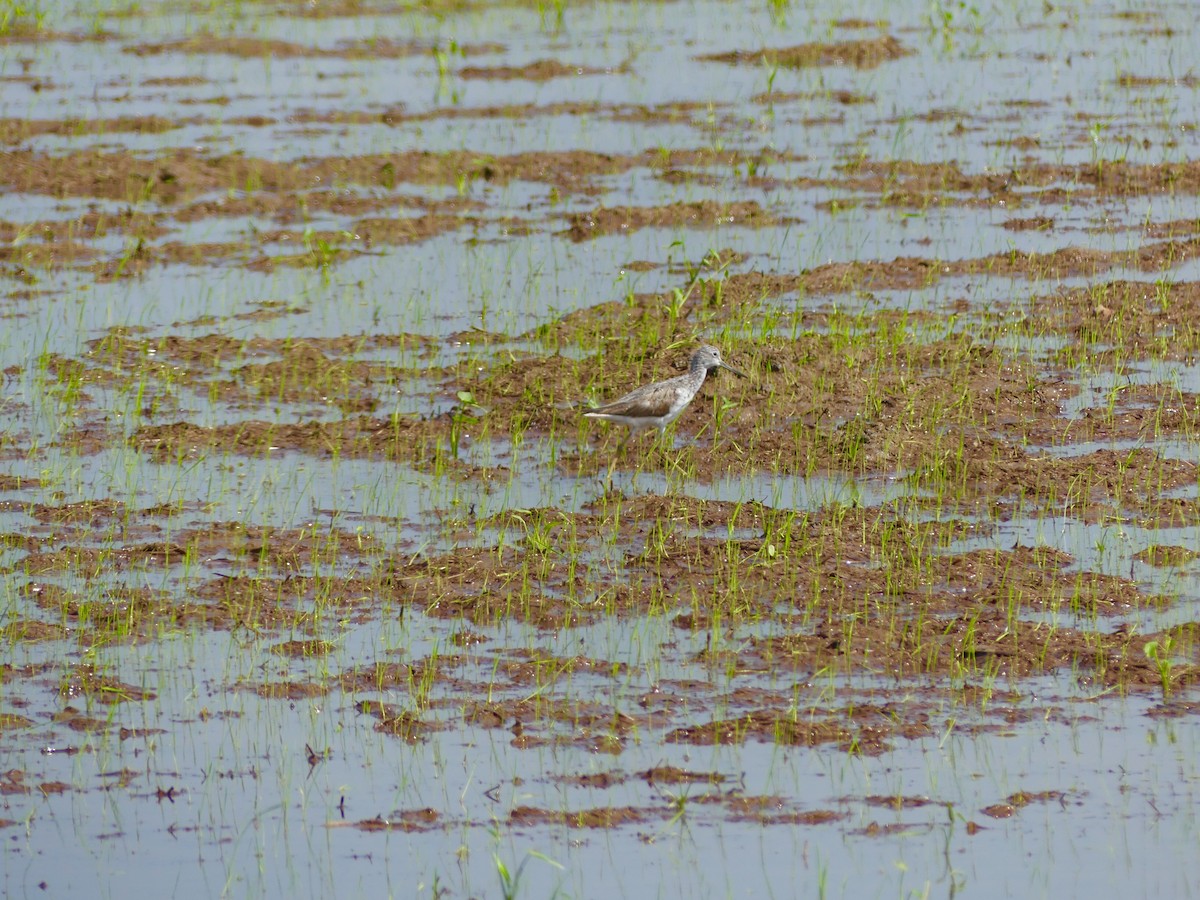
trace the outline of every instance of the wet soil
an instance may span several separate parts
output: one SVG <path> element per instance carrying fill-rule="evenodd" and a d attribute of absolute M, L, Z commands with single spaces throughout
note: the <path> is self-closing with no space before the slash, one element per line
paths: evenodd
<path fill-rule="evenodd" d="M 912 53 L 894 37 L 886 36 L 877 39 L 859 40 L 831 43 L 810 43 L 792 47 L 765 49 L 753 51 L 737 51 L 700 57 L 706 60 L 731 64 L 759 66 L 763 65 L 790 68 L 844 65 L 862 69 L 870 69 Z"/>

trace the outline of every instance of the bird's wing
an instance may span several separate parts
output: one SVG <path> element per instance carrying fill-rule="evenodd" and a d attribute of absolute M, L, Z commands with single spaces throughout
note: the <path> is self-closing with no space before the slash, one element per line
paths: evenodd
<path fill-rule="evenodd" d="M 592 414 L 646 417 L 659 417 L 667 415 L 671 411 L 676 393 L 665 384 L 658 384 L 640 388 L 610 403 L 588 411 Z"/>

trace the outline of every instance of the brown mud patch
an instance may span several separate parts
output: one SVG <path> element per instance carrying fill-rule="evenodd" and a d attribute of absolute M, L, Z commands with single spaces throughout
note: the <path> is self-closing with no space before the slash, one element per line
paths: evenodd
<path fill-rule="evenodd" d="M 547 81 L 556 78 L 575 76 L 611 74 L 615 70 L 582 66 L 569 65 L 553 59 L 542 59 L 520 66 L 469 66 L 460 68 L 457 73 L 459 77 L 467 79 Z"/>
<path fill-rule="evenodd" d="M 900 811 L 910 808 L 920 808 L 935 802 L 927 797 L 921 796 L 908 797 L 903 795 L 889 796 L 872 795 L 862 799 L 869 806 L 885 807 Z"/>
<path fill-rule="evenodd" d="M 6 712 L 0 714 L 0 732 L 4 731 L 22 729 L 28 728 L 34 725 L 34 722 L 26 717 L 19 714 Z"/>
<path fill-rule="evenodd" d="M 999 253 L 973 259 L 942 261 L 916 257 L 901 257 L 894 260 L 828 264 L 794 277 L 791 289 L 817 294 L 846 292 L 856 290 L 915 290 L 928 287 L 941 278 L 975 275 L 1036 280 L 1059 280 L 1076 277 L 1092 277 L 1117 267 L 1126 267 L 1148 272 L 1163 271 L 1194 258 L 1200 250 L 1200 240 L 1152 242 L 1132 251 L 1100 251 L 1082 247 L 1068 247 L 1048 252 L 1017 252 Z"/>
<path fill-rule="evenodd" d="M 803 723 L 791 722 L 785 714 L 765 711 L 748 713 L 737 718 L 715 720 L 709 723 L 677 729 L 668 733 L 664 739 L 669 743 L 681 743 L 699 745 L 736 744 L 751 740 L 763 741 L 785 746 L 799 746 L 814 747 L 828 743 L 836 745 L 847 752 L 877 755 L 891 748 L 884 738 L 885 732 L 877 727 L 849 728 L 833 720 L 814 722 L 809 716 Z"/>
<path fill-rule="evenodd" d="M 541 103 L 516 103 L 479 106 L 448 106 L 410 111 L 399 105 L 384 109 L 302 110 L 289 115 L 289 121 L 296 124 L 400 125 L 407 123 L 453 120 L 526 119 L 552 117 L 584 116 L 610 119 L 617 122 L 650 123 L 693 123 L 700 120 L 712 110 L 725 108 L 725 104 L 684 100 L 653 103 L 609 103 L 598 101 L 561 100 Z M 257 119 L 259 125 L 275 124 L 274 118 Z"/>
<path fill-rule="evenodd" d="M 645 151 L 636 155 L 604 154 L 587 151 L 527 152 L 504 156 L 469 150 L 438 153 L 424 151 L 279 162 L 233 154 L 218 156 L 181 148 L 150 160 L 125 152 L 82 150 L 58 157 L 27 150 L 14 150 L 0 179 L 15 190 L 63 196 L 84 196 L 176 204 L 209 193 L 227 190 L 230 185 L 249 186 L 249 190 L 291 193 L 321 188 L 322 184 L 342 182 L 388 188 L 400 183 L 457 185 L 462 179 L 506 184 L 517 179 L 547 184 L 563 191 L 593 191 L 594 179 L 641 168 L 652 169 L 708 165 L 732 168 L 754 158 L 736 151 L 703 149 L 697 150 Z"/>
<path fill-rule="evenodd" d="M 396 831 L 408 833 L 429 831 L 444 827 L 441 814 L 429 807 L 421 809 L 406 810 L 391 814 L 386 817 L 377 817 L 356 822 L 349 826 L 365 832 Z M 342 823 L 332 823 L 330 827 L 344 827 Z"/>
<path fill-rule="evenodd" d="M 1025 807 L 1035 803 L 1057 803 L 1065 807 L 1068 803 L 1068 795 L 1061 791 L 1052 790 L 1033 793 L 1019 792 L 1013 794 L 1006 798 L 1003 802 L 991 805 L 980 810 L 983 814 L 996 819 L 1010 818 Z"/>
<path fill-rule="evenodd" d="M 22 587 L 22 595 L 28 598 L 49 616 L 57 616 L 61 622 L 48 624 L 65 629 L 64 637 L 73 637 L 85 646 L 97 645 L 157 636 L 164 627 L 189 627 L 211 624 L 219 617 L 197 605 L 179 601 L 141 586 L 114 586 L 101 600 L 96 601 L 53 583 L 30 582 Z M 84 569 L 84 575 L 98 576 L 97 569 Z"/>
<path fill-rule="evenodd" d="M 372 253 L 376 245 L 402 245 L 418 242 L 480 224 L 475 218 L 431 214 L 393 220 L 365 219 L 351 225 L 352 231 L 323 232 L 278 230 L 258 232 L 246 240 L 195 243 L 171 240 L 153 244 L 140 237 L 121 254 L 94 261 L 90 268 L 98 283 L 144 275 L 154 265 L 210 266 L 224 264 L 238 265 L 249 271 L 270 272 L 280 268 L 307 268 L 326 271 L 332 264 Z M 83 246 L 63 248 L 57 255 L 52 248 L 42 247 L 40 256 L 36 251 L 37 246 L 23 245 L 20 259 L 30 265 L 60 264 L 77 259 L 92 259 L 93 255 Z"/>
<path fill-rule="evenodd" d="M 59 781 L 39 782 L 27 782 L 28 773 L 22 770 L 14 768 L 0 773 L 0 796 L 27 795 L 37 792 L 43 796 L 65 793 L 71 789 L 69 785 Z"/>
<path fill-rule="evenodd" d="M 914 53 L 891 35 L 873 39 L 828 43 L 813 42 L 785 48 L 766 48 L 754 51 L 738 51 L 700 56 L 701 60 L 739 65 L 766 66 L 779 66 L 785 68 L 799 68 L 823 66 L 848 66 L 860 69 L 869 69 Z"/>
<path fill-rule="evenodd" d="M 243 685 L 244 689 L 251 691 L 264 699 L 280 699 L 295 701 L 310 699 L 325 696 L 331 690 L 328 686 L 309 682 L 289 681 Z"/>
<path fill-rule="evenodd" d="M 816 810 L 796 812 L 767 812 L 760 810 L 734 815 L 733 821 L 745 821 L 758 823 L 764 825 L 781 825 L 786 826 L 827 824 L 847 818 L 847 814 L 830 810 Z"/>
<path fill-rule="evenodd" d="M 672 766 L 656 766 L 656 767 L 637 773 L 638 777 L 652 784 L 722 784 L 728 780 L 726 776 L 716 772 L 698 772 L 680 769 Z"/>
<path fill-rule="evenodd" d="M 52 640 L 60 640 L 66 638 L 68 634 L 67 629 L 62 626 L 29 619 L 17 619 L 7 622 L 0 630 L 0 637 L 13 642 L 29 642 L 33 643 Z"/>
<path fill-rule="evenodd" d="M 1153 545 L 1133 555 L 1134 559 L 1156 567 L 1179 566 L 1188 564 L 1200 555 L 1197 551 L 1181 546 Z"/>
<path fill-rule="evenodd" d="M 390 421 L 361 416 L 336 422 L 313 422 L 296 424 L 247 421 L 232 425 L 205 427 L 183 422 L 166 425 L 141 427 L 130 438 L 130 444 L 157 462 L 175 461 L 218 452 L 254 456 L 268 456 L 273 453 L 297 451 L 325 457 L 372 458 L 407 462 L 419 469 L 443 469 L 479 472 L 453 456 L 451 433 L 453 425 L 449 420 L 397 416 Z M 463 435 L 464 446 L 469 438 Z"/>
<path fill-rule="evenodd" d="M 89 716 L 72 706 L 68 705 L 53 715 L 52 720 L 56 725 L 64 726 L 71 731 L 83 734 L 91 734 L 105 732 L 109 727 L 111 722 L 105 719 Z"/>
<path fill-rule="evenodd" d="M 487 728 L 500 728 L 506 720 L 512 722 L 510 729 L 514 737 L 513 745 L 523 749 L 550 744 L 562 746 L 580 746 L 595 752 L 618 753 L 623 750 L 625 740 L 635 736 L 638 729 L 652 724 L 654 717 L 624 715 L 601 703 L 550 698 L 535 702 L 526 701 L 480 704 L 470 707 L 466 719 L 470 723 Z M 560 670 L 536 674 L 549 677 L 523 677 L 520 669 L 507 672 L 513 686 L 548 685 L 570 673 Z"/>
<path fill-rule="evenodd" d="M 292 640 L 270 647 L 269 652 L 275 655 L 300 659 L 326 656 L 333 650 L 335 645 L 327 641 L 319 640 Z"/>
<path fill-rule="evenodd" d="M 79 240 L 102 238 L 111 233 L 124 234 L 147 240 L 162 236 L 168 231 L 153 216 L 129 209 L 113 214 L 106 214 L 95 211 L 88 212 L 68 221 L 38 221 L 27 223 L 0 222 L 0 240 L 12 245 L 8 250 L 14 258 L 28 251 L 29 246 L 50 245 L 57 247 L 69 247 Z"/>
<path fill-rule="evenodd" d="M 1054 229 L 1054 219 L 1046 216 L 1035 216 L 1024 218 L 1015 218 L 1007 220 L 1001 225 L 1004 229 L 1017 232 L 1024 231 L 1049 231 Z"/>
<path fill-rule="evenodd" d="M 105 119 L 0 119 L 0 144 L 16 145 L 35 137 L 50 135 L 71 137 L 83 134 L 103 135 L 113 133 L 157 134 L 200 123 L 199 117 L 171 119 L 162 116 L 148 115 L 144 116 L 122 116 Z"/>
<path fill-rule="evenodd" d="M 429 733 L 441 730 L 448 726 L 432 721 L 423 719 L 415 713 L 401 709 L 394 705 L 376 701 L 360 701 L 355 706 L 357 712 L 371 716 L 377 720 L 375 727 L 377 732 L 399 738 L 410 744 L 415 744 L 425 739 Z"/>
<path fill-rule="evenodd" d="M 92 666 L 82 665 L 73 670 L 59 686 L 60 695 L 64 698 L 86 697 L 91 700 L 109 704 L 156 699 L 157 694 L 150 690 L 123 683 L 115 678 L 97 673 Z"/>
<path fill-rule="evenodd" d="M 823 203 L 826 208 L 832 205 L 925 208 L 942 205 L 1016 209 L 1027 203 L 1050 207 L 1080 204 L 1106 197 L 1167 194 L 1193 194 L 1200 190 L 1200 168 L 1191 161 L 1150 164 L 1119 162 L 1062 164 L 1027 161 L 1003 171 L 965 172 L 957 162 L 880 161 L 857 159 L 834 166 L 839 175 L 819 178 L 804 177 L 787 182 L 797 188 L 835 190 L 837 197 Z M 1019 137 L 996 143 L 1020 149 L 1034 149 L 1041 145 L 1036 138 Z"/>
<path fill-rule="evenodd" d="M 554 780 L 558 782 L 575 786 L 596 789 L 607 789 L 623 783 L 628 779 L 623 774 L 611 772 L 602 772 L 593 774 L 560 776 Z"/>
<path fill-rule="evenodd" d="M 396 41 L 384 38 L 356 41 L 343 41 L 333 47 L 324 48 L 278 40 L 199 33 L 187 38 L 162 42 L 134 44 L 124 47 L 122 51 L 137 56 L 154 56 L 180 54 L 225 55 L 253 59 L 257 58 L 364 59 L 398 59 L 415 56 L 429 56 L 435 47 L 433 43 L 414 41 Z M 504 50 L 503 45 L 494 43 L 456 45 L 456 52 L 465 55 L 491 54 Z"/>
<path fill-rule="evenodd" d="M 868 104 L 875 102 L 875 95 L 860 93 L 844 89 L 831 89 L 827 91 L 807 92 L 770 91 L 756 94 L 751 97 L 752 102 L 767 105 L 809 100 L 830 100 L 844 106 Z"/>
<path fill-rule="evenodd" d="M 1182 87 L 1192 89 L 1200 87 L 1200 78 L 1190 73 L 1179 77 L 1143 76 L 1123 73 L 1114 80 L 1115 84 L 1121 87 L 1140 88 L 1157 87 L 1161 86 Z"/>
<path fill-rule="evenodd" d="M 362 195 L 339 190 L 316 189 L 298 193 L 275 194 L 263 191 L 192 201 L 174 211 L 173 220 L 184 223 L 214 218 L 257 215 L 269 217 L 282 226 L 307 222 L 312 211 L 318 210 L 348 217 L 354 216 L 362 218 L 337 232 L 312 230 L 307 232 L 310 242 L 319 234 L 324 241 L 345 231 L 354 234 L 360 229 L 369 232 L 372 226 L 381 229 L 388 220 L 378 217 L 382 212 L 394 212 L 397 218 L 408 222 L 410 227 L 423 218 L 443 219 L 456 218 L 459 214 L 483 209 L 479 202 L 466 197 L 459 197 L 436 200 L 405 195 L 395 196 Z M 305 232 L 285 231 L 270 232 L 271 242 L 278 243 L 304 237 Z M 462 221 L 475 221 L 464 216 Z M 363 240 L 372 239 L 369 233 Z M 395 228 L 404 226 L 402 221 Z"/>
<path fill-rule="evenodd" d="M 1064 360 L 1084 355 L 1102 364 L 1120 360 L 1150 358 L 1191 362 L 1200 354 L 1200 335 L 1194 325 L 1200 310 L 1200 282 L 1164 279 L 1153 283 L 1120 280 L 1099 282 L 1086 288 L 1073 288 L 1038 297 L 1038 326 L 1048 332 L 1065 336 L 1071 341 L 1057 356 Z M 1174 248 L 1179 252 L 1181 261 L 1192 258 L 1193 242 L 1187 241 Z"/>
<path fill-rule="evenodd" d="M 126 368 L 140 373 L 148 358 L 155 356 L 167 359 L 195 376 L 228 362 L 265 357 L 277 357 L 280 362 L 291 362 L 298 378 L 318 360 L 322 365 L 327 357 L 353 356 L 377 350 L 428 351 L 437 345 L 438 341 L 417 334 L 373 334 L 276 338 L 255 337 L 241 338 L 222 333 L 214 333 L 191 337 L 171 334 L 152 339 L 139 337 L 135 331 L 123 328 L 109 331 L 105 336 L 88 341 L 87 361 L 111 368 L 117 375 Z M 194 326 L 203 325 L 203 321 L 185 323 Z M 262 301 L 268 304 L 282 301 Z"/>
<path fill-rule="evenodd" d="M 664 819 L 668 816 L 660 809 L 629 807 L 597 807 L 574 811 L 554 810 L 523 806 L 512 809 L 506 821 L 510 826 L 523 827 L 542 825 L 560 825 L 573 829 L 596 828 L 606 829 Z"/>
<path fill-rule="evenodd" d="M 114 33 L 102 30 L 69 32 L 46 28 L 28 17 L 31 9 L 17 6 L 12 9 L 12 19 L 6 23 L 5 31 L 0 35 L 0 45 L 11 44 L 38 43 L 50 41 L 68 43 L 83 43 L 109 41 L 117 37 Z"/>
<path fill-rule="evenodd" d="M 567 235 L 574 241 L 579 242 L 603 235 L 621 232 L 628 233 L 648 227 L 688 226 L 709 229 L 721 225 L 745 227 L 764 227 L 778 225 L 781 220 L 761 207 L 755 200 L 730 203 L 719 203 L 712 201 L 696 201 L 657 207 L 601 207 L 586 213 L 571 214 Z"/>
<path fill-rule="evenodd" d="M 40 479 L 33 477 L 25 477 L 17 475 L 6 474 L 0 473 L 0 491 L 9 492 L 16 492 L 24 490 L 32 490 L 40 487 Z"/>
<path fill-rule="evenodd" d="M 950 675 L 959 671 L 1020 677 L 1082 670 L 1097 683 L 1152 688 L 1159 685 L 1159 674 L 1142 651 L 1148 640 L 1120 633 L 1110 634 L 1030 625 L 1010 630 L 1011 621 L 1002 611 L 986 609 L 924 625 L 909 618 L 904 624 L 867 621 L 854 629 L 819 626 L 812 635 L 797 635 L 761 641 L 739 658 L 740 666 L 765 671 L 799 662 L 803 670 L 817 671 L 828 665 L 839 671 L 872 671 L 880 675 L 910 676 L 939 673 Z M 820 727 L 796 733 L 794 739 L 809 741 L 847 741 L 846 725 L 833 720 Z M 748 724 L 746 733 L 759 738 L 777 725 L 777 713 Z M 884 711 L 873 733 L 889 735 L 897 717 Z M 1190 670 L 1181 674 L 1181 684 L 1195 684 L 1199 673 Z M 729 741 L 742 732 L 726 729 L 716 732 Z M 907 723 L 909 727 L 920 727 L 920 721 Z"/>

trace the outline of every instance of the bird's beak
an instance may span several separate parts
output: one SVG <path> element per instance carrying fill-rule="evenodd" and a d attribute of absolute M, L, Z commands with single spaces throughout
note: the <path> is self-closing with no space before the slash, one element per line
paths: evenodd
<path fill-rule="evenodd" d="M 742 378 L 746 378 L 747 376 L 744 372 L 725 363 L 721 361 L 720 368 L 723 368 Z"/>

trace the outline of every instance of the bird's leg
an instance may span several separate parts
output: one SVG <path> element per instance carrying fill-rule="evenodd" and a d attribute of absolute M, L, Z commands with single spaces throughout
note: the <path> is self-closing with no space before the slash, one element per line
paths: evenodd
<path fill-rule="evenodd" d="M 630 440 L 634 433 L 634 429 L 629 429 L 618 445 L 614 452 L 611 454 L 607 472 L 607 481 L 611 485 L 613 473 L 618 462 L 625 454 L 626 448 Z"/>
<path fill-rule="evenodd" d="M 665 460 L 668 447 L 666 439 L 667 428 L 657 429 L 651 448 L 657 455 L 660 461 Z"/>

